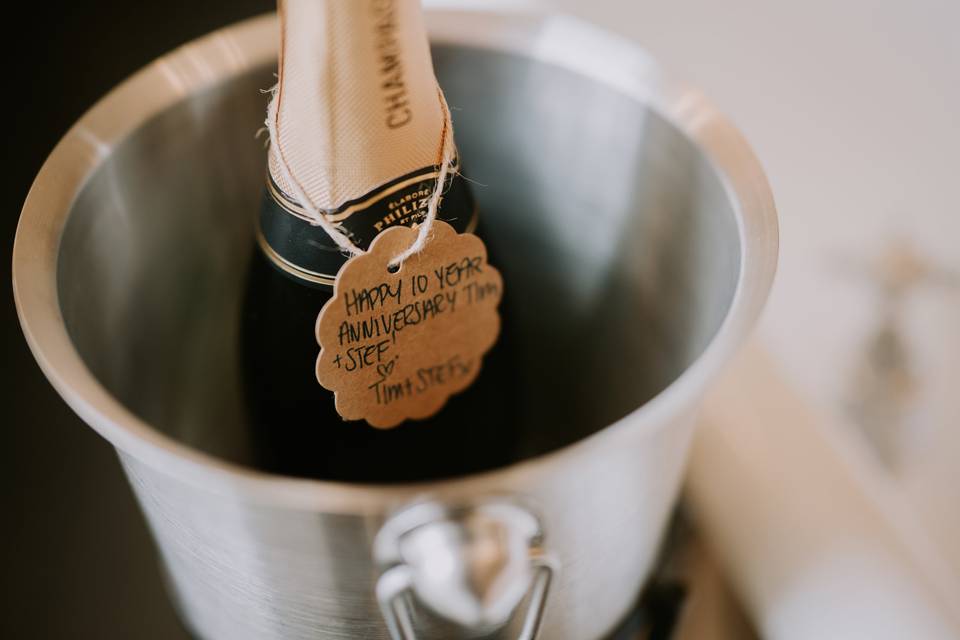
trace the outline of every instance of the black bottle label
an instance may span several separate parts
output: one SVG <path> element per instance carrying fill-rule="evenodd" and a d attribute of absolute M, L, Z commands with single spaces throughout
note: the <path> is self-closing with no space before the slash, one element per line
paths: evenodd
<path fill-rule="evenodd" d="M 268 174 L 260 215 L 259 245 L 275 266 L 293 276 L 310 283 L 330 286 L 347 257 L 320 226 L 314 225 L 305 210 L 292 198 L 281 190 Z M 323 211 L 330 221 L 341 223 L 361 249 L 366 249 L 377 235 L 387 228 L 398 225 L 410 226 L 423 220 L 427 212 L 427 205 L 436 185 L 437 167 L 427 167 L 399 177 L 361 197 L 344 203 L 336 209 Z M 438 218 L 449 223 L 459 232 L 470 232 L 476 227 L 476 208 L 468 185 L 460 174 L 454 173 L 447 180 L 438 211 Z"/>

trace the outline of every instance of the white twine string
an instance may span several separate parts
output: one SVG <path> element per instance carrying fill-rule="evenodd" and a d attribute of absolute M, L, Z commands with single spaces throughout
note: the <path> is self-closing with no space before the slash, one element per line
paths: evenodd
<path fill-rule="evenodd" d="M 362 255 L 366 252 L 359 248 L 340 224 L 332 223 L 311 200 L 302 186 L 294 176 L 279 147 L 277 128 L 279 107 L 278 102 L 279 84 L 270 89 L 271 99 L 268 105 L 265 123 L 269 138 L 269 152 L 272 156 L 275 166 L 297 200 L 309 216 L 311 225 L 321 227 L 342 250 L 352 256 Z M 434 189 L 428 202 L 427 211 L 423 221 L 419 226 L 416 240 L 405 250 L 396 256 L 390 263 L 389 267 L 396 267 L 403 263 L 407 258 L 420 252 L 426 244 L 436 217 L 445 184 L 455 160 L 455 149 L 450 112 L 442 91 L 438 89 L 438 94 L 444 118 L 441 134 L 441 154 L 438 173 Z"/>

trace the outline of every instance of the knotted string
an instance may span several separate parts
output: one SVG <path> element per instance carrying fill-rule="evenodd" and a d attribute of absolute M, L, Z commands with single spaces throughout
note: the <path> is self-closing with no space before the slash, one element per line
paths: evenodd
<path fill-rule="evenodd" d="M 329 221 L 320 209 L 313 203 L 300 183 L 293 175 L 280 147 L 277 129 L 279 106 L 279 84 L 270 89 L 272 96 L 267 109 L 266 127 L 269 137 L 269 152 L 277 169 L 294 196 L 310 218 L 310 225 L 321 227 L 342 250 L 351 256 L 361 255 L 366 252 L 355 244 L 348 233 L 341 225 Z M 438 174 L 434 188 L 428 202 L 427 211 L 423 222 L 419 225 L 416 240 L 405 250 L 392 259 L 389 266 L 396 267 L 403 263 L 407 258 L 420 252 L 426 244 L 436 217 L 446 181 L 455 163 L 455 145 L 453 141 L 452 123 L 449 109 L 442 91 L 438 89 L 438 95 L 444 119 L 441 135 L 441 144 Z"/>

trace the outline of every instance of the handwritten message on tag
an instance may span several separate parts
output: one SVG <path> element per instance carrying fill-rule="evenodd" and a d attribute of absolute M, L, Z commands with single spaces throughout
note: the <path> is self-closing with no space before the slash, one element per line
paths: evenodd
<path fill-rule="evenodd" d="M 377 236 L 367 253 L 348 260 L 337 275 L 333 296 L 324 306 L 317 319 L 317 338 L 321 348 L 315 372 L 320 385 L 334 392 L 337 412 L 346 420 L 366 420 L 371 426 L 391 429 L 405 420 L 427 418 L 441 409 L 450 396 L 468 387 L 478 376 L 484 354 L 495 344 L 501 326 L 497 308 L 504 288 L 499 272 L 488 263 L 485 244 L 474 234 L 459 234 L 447 223 L 435 221 L 428 241 L 421 252 L 408 258 L 394 274 L 388 267 L 391 260 L 416 239 L 415 229 L 394 226 Z"/>

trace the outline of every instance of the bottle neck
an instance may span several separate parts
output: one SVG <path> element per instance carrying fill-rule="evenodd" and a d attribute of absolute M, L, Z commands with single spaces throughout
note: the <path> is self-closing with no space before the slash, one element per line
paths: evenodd
<path fill-rule="evenodd" d="M 281 22 L 281 44 L 277 114 L 277 146 L 289 173 L 278 171 L 276 155 L 271 154 L 270 171 L 272 182 L 284 194 L 292 193 L 286 179 L 293 177 L 316 208 L 329 211 L 341 209 L 343 204 L 363 198 L 376 189 L 402 176 L 438 164 L 443 117 L 419 0 L 282 0 L 280 4 Z"/>
<path fill-rule="evenodd" d="M 434 72 L 419 0 L 280 0 L 282 34 L 276 128 L 259 225 L 259 246 L 276 267 L 309 284 L 329 286 L 345 259 L 342 251 L 291 194 L 302 192 L 329 221 L 339 224 L 362 250 L 367 248 L 377 234 L 394 224 L 410 226 L 423 220 L 438 174 L 445 117 Z M 449 176 L 438 211 L 438 218 L 450 222 L 458 232 L 470 231 L 476 226 L 476 212 L 468 184 L 458 173 Z M 299 189 L 292 189 L 287 180 L 296 180 Z M 286 169 L 278 169 L 279 155 Z"/>

